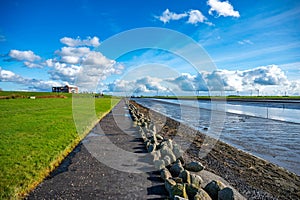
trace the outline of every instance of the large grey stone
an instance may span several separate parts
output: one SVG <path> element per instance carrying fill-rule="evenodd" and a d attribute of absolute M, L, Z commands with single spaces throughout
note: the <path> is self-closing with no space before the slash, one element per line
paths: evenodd
<path fill-rule="evenodd" d="M 185 184 L 177 183 L 176 185 L 171 188 L 171 192 L 170 197 L 173 198 L 177 195 L 184 198 L 188 198 L 185 187 Z"/>
<path fill-rule="evenodd" d="M 200 162 L 196 161 L 192 161 L 192 162 L 186 164 L 184 168 L 192 172 L 198 172 L 204 169 L 204 167 Z"/>
<path fill-rule="evenodd" d="M 171 164 L 171 160 L 170 156 L 166 155 L 166 157 L 165 155 L 163 159 L 165 163 L 165 165 L 166 167 L 170 165 Z"/>
<path fill-rule="evenodd" d="M 154 161 L 154 165 L 157 170 L 161 170 L 161 169 L 165 168 L 165 165 L 164 161 L 159 159 L 160 160 L 154 160 L 153 163 Z"/>
<path fill-rule="evenodd" d="M 176 182 L 172 179 L 166 179 L 165 182 L 165 188 L 167 191 L 169 195 L 170 197 L 172 193 L 172 189 L 176 184 Z"/>
<path fill-rule="evenodd" d="M 218 200 L 218 192 L 224 188 L 225 188 L 224 184 L 222 182 L 213 180 L 214 181 L 212 181 L 206 185 L 204 189 L 209 195 L 212 199 L 213 200 Z"/>
<path fill-rule="evenodd" d="M 185 170 L 184 169 L 180 161 L 178 160 L 171 166 L 170 171 L 173 177 L 178 177 L 181 171 Z"/>
<path fill-rule="evenodd" d="M 194 200 L 212 200 L 208 193 L 202 189 L 199 189 L 198 193 L 195 195 Z"/>
<path fill-rule="evenodd" d="M 190 172 L 186 170 L 182 170 L 184 171 L 181 171 L 178 177 L 181 178 L 182 178 L 183 182 L 186 183 L 190 184 L 191 182 L 190 176 Z"/>
<path fill-rule="evenodd" d="M 200 188 L 202 183 L 203 183 L 203 182 L 202 178 L 198 175 L 196 174 L 192 174 L 191 172 L 190 176 L 191 184 L 195 186 L 196 187 Z"/>
<path fill-rule="evenodd" d="M 218 200 L 234 200 L 234 193 L 232 189 L 227 187 L 223 189 L 218 192 Z"/>
<path fill-rule="evenodd" d="M 172 178 L 172 176 L 168 169 L 167 168 L 163 168 L 165 169 L 162 169 L 160 174 L 162 179 L 165 180 L 170 179 L 168 178 Z"/>
<path fill-rule="evenodd" d="M 190 184 L 186 184 L 186 191 L 189 199 L 194 199 L 194 198 L 199 191 L 200 188 L 196 187 L 195 186 Z"/>

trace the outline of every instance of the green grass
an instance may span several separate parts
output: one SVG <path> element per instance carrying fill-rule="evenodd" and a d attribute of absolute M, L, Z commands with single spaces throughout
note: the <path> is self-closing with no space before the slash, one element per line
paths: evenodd
<path fill-rule="evenodd" d="M 66 99 L 59 98 L 31 99 L 24 98 L 16 99 L 0 99 L 0 182 L 0 199 L 15 199 L 25 195 L 46 177 L 80 141 L 96 122 L 94 118 L 89 119 L 88 113 L 86 116 L 85 126 L 78 134 L 75 126 L 72 113 L 72 99 L 68 94 Z M 112 105 L 114 105 L 120 100 L 115 98 L 106 97 L 100 98 L 92 99 L 95 103 L 96 118 L 100 118 L 111 109 Z M 49 93 L 36 93 L 29 96 L 45 95 L 49 95 Z"/>

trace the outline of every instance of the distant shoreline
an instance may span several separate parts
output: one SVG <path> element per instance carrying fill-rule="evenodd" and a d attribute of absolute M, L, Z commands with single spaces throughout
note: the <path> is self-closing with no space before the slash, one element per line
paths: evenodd
<path fill-rule="evenodd" d="M 300 103 L 300 96 L 291 96 L 287 97 L 283 96 L 260 96 L 256 97 L 250 96 L 211 96 L 177 96 L 179 97 L 173 96 L 146 96 L 142 97 L 136 97 L 139 98 L 145 98 L 164 99 L 169 99 L 188 100 L 205 100 L 224 101 L 231 101 L 250 102 L 261 102 L 280 103 Z"/>

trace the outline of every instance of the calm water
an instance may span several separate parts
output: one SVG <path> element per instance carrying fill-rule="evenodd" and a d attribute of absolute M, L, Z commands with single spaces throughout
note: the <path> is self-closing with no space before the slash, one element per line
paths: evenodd
<path fill-rule="evenodd" d="M 201 100 L 197 101 L 189 100 L 169 100 L 147 99 L 134 99 L 139 103 L 143 105 L 196 128 L 202 132 L 215 137 L 211 128 L 215 123 L 222 124 L 222 129 L 220 139 L 225 142 L 240 149 L 269 161 L 287 169 L 290 171 L 300 175 L 300 102 L 289 103 L 275 102 L 270 103 L 264 102 L 231 102 L 225 103 L 205 101 Z M 221 120 L 215 121 L 216 116 L 224 116 L 224 125 Z"/>

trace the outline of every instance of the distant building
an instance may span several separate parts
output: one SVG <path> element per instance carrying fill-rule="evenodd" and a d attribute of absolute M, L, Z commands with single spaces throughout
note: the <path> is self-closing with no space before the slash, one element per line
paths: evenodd
<path fill-rule="evenodd" d="M 57 87 L 52 87 L 52 92 L 61 93 L 78 93 L 78 88 L 77 86 L 65 85 L 67 86 Z"/>

